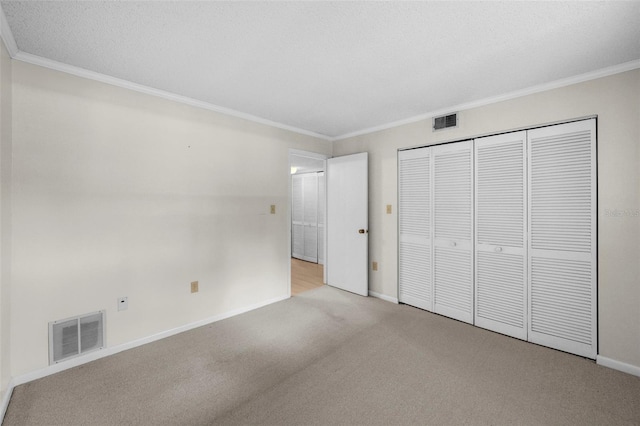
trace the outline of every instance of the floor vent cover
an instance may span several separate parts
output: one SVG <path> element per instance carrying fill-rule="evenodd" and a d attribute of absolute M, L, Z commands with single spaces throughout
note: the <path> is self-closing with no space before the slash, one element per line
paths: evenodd
<path fill-rule="evenodd" d="M 104 311 L 97 312 L 83 315 L 76 317 L 55 321 L 49 323 L 49 364 L 54 364 L 104 347 L 105 326 L 104 315 Z"/>
<path fill-rule="evenodd" d="M 458 120 L 457 113 L 452 113 L 454 114 L 450 114 L 433 118 L 433 130 L 439 130 L 458 126 Z"/>

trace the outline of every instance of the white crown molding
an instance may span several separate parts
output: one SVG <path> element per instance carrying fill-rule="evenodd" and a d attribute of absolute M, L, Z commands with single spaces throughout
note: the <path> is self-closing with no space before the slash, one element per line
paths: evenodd
<path fill-rule="evenodd" d="M 59 62 L 35 55 L 20 51 L 14 38 L 3 10 L 0 4 L 0 35 L 6 47 L 11 58 L 17 60 L 104 83 L 192 106 L 257 123 L 296 133 L 321 139 L 330 142 L 333 138 L 325 135 L 259 117 L 199 100 L 157 89 L 81 68 Z"/>
<path fill-rule="evenodd" d="M 196 107 L 243 119 L 300 134 L 315 137 L 326 141 L 333 142 L 368 134 L 424 120 L 454 111 L 462 111 L 567 86 L 636 69 L 640 68 L 640 59 L 608 67 L 598 70 L 496 96 L 433 111 L 396 121 L 351 132 L 335 137 L 325 135 L 276 122 L 249 114 L 169 92 L 153 88 L 55 61 L 35 55 L 20 51 L 18 48 L 0 4 L 0 35 L 10 55 L 14 59 L 97 81 Z"/>
<path fill-rule="evenodd" d="M 332 141 L 331 137 L 258 117 L 231 109 L 153 88 L 92 71 L 59 62 L 35 55 L 20 51 L 17 46 L 3 10 L 0 4 L 0 35 L 8 51 L 11 58 L 36 65 L 108 84 L 139 92 L 177 102 L 204 109 L 254 122 L 304 135 L 315 137 L 327 141 Z"/>
<path fill-rule="evenodd" d="M 471 109 L 521 97 L 546 91 L 584 82 L 632 70 L 640 68 L 640 59 L 631 61 L 563 79 L 496 96 L 437 110 L 400 120 L 344 134 L 338 137 L 330 138 L 333 142 L 380 131 L 432 118 L 433 117 L 453 112 Z"/>
<path fill-rule="evenodd" d="M 5 45 L 10 56 L 13 58 L 19 51 L 11 30 L 9 26 L 4 12 L 0 4 L 0 35 Z"/>
<path fill-rule="evenodd" d="M 27 53 L 19 50 L 13 57 L 13 59 L 77 76 L 123 88 L 153 96 L 219 113 L 257 123 L 321 139 L 327 141 L 331 141 L 331 137 L 314 132 L 298 128 L 248 114 L 184 96 L 142 85 L 78 67 L 59 62 L 39 56 Z"/>

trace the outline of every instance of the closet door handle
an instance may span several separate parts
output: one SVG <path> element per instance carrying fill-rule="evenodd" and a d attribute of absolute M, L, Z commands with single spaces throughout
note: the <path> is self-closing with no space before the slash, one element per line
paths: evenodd
<path fill-rule="evenodd" d="M 454 247 L 458 244 L 454 241 L 452 241 L 450 244 L 451 247 Z"/>
<path fill-rule="evenodd" d="M 497 247 L 493 250 L 498 253 L 502 252 L 502 247 Z"/>

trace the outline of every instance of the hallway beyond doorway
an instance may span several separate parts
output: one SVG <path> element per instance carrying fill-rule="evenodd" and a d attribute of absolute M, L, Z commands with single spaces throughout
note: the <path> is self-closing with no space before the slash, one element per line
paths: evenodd
<path fill-rule="evenodd" d="M 323 286 L 323 265 L 292 258 L 291 261 L 291 295 L 294 296 L 300 293 L 319 287 Z"/>

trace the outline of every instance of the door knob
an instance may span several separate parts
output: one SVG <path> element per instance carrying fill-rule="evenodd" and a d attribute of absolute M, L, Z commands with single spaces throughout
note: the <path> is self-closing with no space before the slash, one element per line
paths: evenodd
<path fill-rule="evenodd" d="M 369 232 L 364 229 L 360 229 L 359 228 L 358 233 L 363 234 L 367 232 Z"/>
<path fill-rule="evenodd" d="M 501 252 L 502 252 L 502 247 L 497 247 L 493 250 L 498 253 Z"/>
<path fill-rule="evenodd" d="M 455 247 L 457 245 L 455 241 L 452 241 L 450 244 L 451 247 Z"/>

